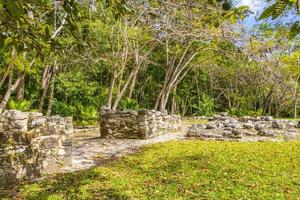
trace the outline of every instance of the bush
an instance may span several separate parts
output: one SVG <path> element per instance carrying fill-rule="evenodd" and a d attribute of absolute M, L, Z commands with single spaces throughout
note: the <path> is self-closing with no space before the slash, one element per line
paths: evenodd
<path fill-rule="evenodd" d="M 126 99 L 121 100 L 120 105 L 121 106 L 119 106 L 121 110 L 128 109 L 135 110 L 139 110 L 140 108 L 140 106 L 138 102 L 134 99 L 128 98 L 124 98 Z"/>
<path fill-rule="evenodd" d="M 10 100 L 8 104 L 9 109 L 12 109 L 21 111 L 25 112 L 30 110 L 31 108 L 32 103 L 31 101 L 23 100 L 20 101 Z"/>
<path fill-rule="evenodd" d="M 195 110 L 194 114 L 197 115 L 212 116 L 214 112 L 214 110 L 213 112 L 215 106 L 214 104 L 214 100 L 209 96 L 205 94 L 203 94 L 200 101 L 196 104 L 193 105 L 193 109 Z"/>
<path fill-rule="evenodd" d="M 233 108 L 235 109 L 231 109 L 227 110 L 228 114 L 232 116 L 238 116 L 236 117 L 245 116 L 262 116 L 263 114 L 263 110 L 261 109 L 255 110 L 257 111 L 243 109 L 237 108 Z"/>

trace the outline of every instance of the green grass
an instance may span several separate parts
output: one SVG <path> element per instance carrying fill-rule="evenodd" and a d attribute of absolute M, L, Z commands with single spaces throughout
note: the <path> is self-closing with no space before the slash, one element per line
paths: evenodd
<path fill-rule="evenodd" d="M 106 166 L 80 172 L 62 175 L 40 182 L 21 186 L 17 197 L 22 199 L 128 199 L 202 199 L 300 199 L 300 142 L 270 143 L 245 143 L 231 142 L 179 141 L 146 146 L 140 153 L 113 162 Z"/>

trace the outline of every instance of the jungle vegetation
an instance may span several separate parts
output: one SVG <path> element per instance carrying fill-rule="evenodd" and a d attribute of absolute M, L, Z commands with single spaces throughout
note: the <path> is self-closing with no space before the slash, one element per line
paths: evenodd
<path fill-rule="evenodd" d="M 252 13 L 247 6 L 236 6 L 236 2 L 213 0 L 182 0 L 178 1 L 164 0 L 101 0 L 97 1 L 77 0 L 18 0 L 12 1 L 0 0 L 0 113 L 6 109 L 31 110 L 42 112 L 47 115 L 73 116 L 75 120 L 86 124 L 98 118 L 100 107 L 105 106 L 111 109 L 155 109 L 183 115 L 210 115 L 218 111 L 227 111 L 233 115 L 273 115 L 279 117 L 297 117 L 299 113 L 300 84 L 299 13 L 299 1 L 291 0 L 265 1 L 268 5 L 260 15 L 258 24 L 249 29 L 242 21 Z M 295 17 L 285 23 L 279 23 L 275 21 L 287 15 Z"/>

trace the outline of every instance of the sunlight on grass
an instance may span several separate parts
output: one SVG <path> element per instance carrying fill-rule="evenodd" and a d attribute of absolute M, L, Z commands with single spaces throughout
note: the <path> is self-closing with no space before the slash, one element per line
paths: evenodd
<path fill-rule="evenodd" d="M 23 199 L 296 199 L 300 198 L 300 142 L 272 143 L 249 143 L 227 142 L 183 141 L 151 145 L 144 147 L 141 153 L 132 156 L 126 157 L 107 166 L 81 172 L 59 175 L 55 178 L 38 183 L 21 186 L 18 198 Z"/>

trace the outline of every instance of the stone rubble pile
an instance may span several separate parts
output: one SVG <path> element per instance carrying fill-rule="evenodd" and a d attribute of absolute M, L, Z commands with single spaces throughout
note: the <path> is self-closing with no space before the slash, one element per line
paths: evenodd
<path fill-rule="evenodd" d="M 100 129 L 101 137 L 106 138 L 131 139 L 145 139 L 153 137 L 162 134 L 167 131 L 175 131 L 181 128 L 181 120 L 180 116 L 174 115 L 169 115 L 158 111 L 152 110 L 143 110 L 135 111 L 131 110 L 117 111 L 113 111 L 109 109 L 104 109 L 104 107 L 101 111 L 100 125 Z"/>
<path fill-rule="evenodd" d="M 22 112 L 15 110 L 6 110 L 0 117 L 0 185 L 8 185 L 22 178 L 32 178 L 40 176 L 43 173 L 49 173 L 56 170 L 55 168 L 71 164 L 71 155 L 73 131 L 72 118 L 68 117 L 65 118 L 57 116 L 48 117 L 44 116 L 40 113 L 30 112 Z"/>
<path fill-rule="evenodd" d="M 300 128 L 300 122 L 289 120 L 282 120 L 274 119 L 270 116 L 266 116 L 254 117 L 245 116 L 240 118 L 228 116 L 228 113 L 221 113 L 208 119 L 208 123 L 204 124 L 194 124 L 188 129 L 187 136 L 190 137 L 211 138 L 216 139 L 240 139 L 246 137 L 256 136 L 269 137 L 275 137 L 281 134 L 288 137 L 292 135 L 293 136 L 297 133 L 296 129 Z"/>

